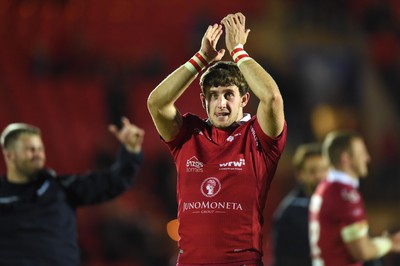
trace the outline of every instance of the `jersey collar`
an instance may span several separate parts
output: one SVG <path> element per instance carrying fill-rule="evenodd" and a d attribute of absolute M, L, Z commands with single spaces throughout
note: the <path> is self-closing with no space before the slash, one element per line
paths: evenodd
<path fill-rule="evenodd" d="M 238 121 L 235 123 L 240 125 L 250 120 L 251 119 L 251 115 L 248 113 L 244 113 L 244 116 Z M 207 119 L 205 120 L 207 124 L 212 125 L 209 119 Z M 234 122 L 233 124 L 235 124 Z"/>
<path fill-rule="evenodd" d="M 344 172 L 336 170 L 330 169 L 327 176 L 327 180 L 330 182 L 337 182 L 352 186 L 354 188 L 358 188 L 359 186 L 359 180 L 353 178 L 349 175 Z"/>
<path fill-rule="evenodd" d="M 240 124 L 244 123 L 250 120 L 251 119 L 251 115 L 248 113 L 244 113 L 244 116 L 237 122 Z"/>

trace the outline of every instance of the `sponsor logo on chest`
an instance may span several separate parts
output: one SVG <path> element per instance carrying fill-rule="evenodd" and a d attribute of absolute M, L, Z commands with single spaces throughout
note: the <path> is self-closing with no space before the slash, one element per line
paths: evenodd
<path fill-rule="evenodd" d="M 191 158 L 187 160 L 186 165 L 186 172 L 203 172 L 203 166 L 204 166 L 203 162 L 199 161 L 197 157 L 193 156 Z"/>
<path fill-rule="evenodd" d="M 183 202 L 182 210 L 184 212 L 188 211 L 192 213 L 208 214 L 219 213 L 225 213 L 229 211 L 243 211 L 242 205 L 240 202 L 211 200 L 211 198 L 215 197 L 223 188 L 219 179 L 215 177 L 208 177 L 203 180 L 200 186 L 200 192 L 205 198 L 204 200 L 200 199 L 197 201 L 187 202 Z"/>
<path fill-rule="evenodd" d="M 243 168 L 242 168 L 245 164 L 245 160 L 244 158 L 240 158 L 239 160 L 234 161 L 230 161 L 222 163 L 219 164 L 219 170 L 243 170 Z"/>
<path fill-rule="evenodd" d="M 241 171 L 246 164 L 246 160 L 242 156 L 236 160 L 228 161 L 217 164 L 218 170 L 228 170 Z M 204 163 L 199 160 L 196 156 L 192 156 L 191 158 L 186 161 L 186 172 L 200 172 L 200 173 L 204 171 Z"/>

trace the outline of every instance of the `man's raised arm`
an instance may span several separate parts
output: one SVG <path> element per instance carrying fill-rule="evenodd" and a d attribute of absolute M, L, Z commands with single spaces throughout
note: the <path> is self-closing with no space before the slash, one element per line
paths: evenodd
<path fill-rule="evenodd" d="M 226 32 L 226 46 L 246 80 L 251 90 L 260 101 L 257 111 L 257 119 L 264 133 L 272 138 L 279 136 L 283 129 L 284 125 L 284 117 L 283 100 L 281 94 L 277 85 L 273 79 L 254 59 L 250 58 L 243 48 L 243 46 L 246 42 L 250 30 L 245 28 L 245 16 L 241 13 L 227 15 L 222 21 Z"/>
<path fill-rule="evenodd" d="M 165 141 L 170 141 L 174 139 L 180 131 L 182 124 L 182 117 L 178 109 L 176 108 L 175 103 L 184 92 L 195 79 L 198 73 L 204 69 L 211 62 L 220 60 L 226 51 L 223 49 L 219 51 L 216 50 L 216 45 L 222 33 L 222 26 L 217 24 L 209 26 L 202 39 L 201 47 L 200 51 L 193 56 L 188 62 L 181 66 L 164 79 L 150 94 L 147 101 L 148 109 L 158 132 Z"/>

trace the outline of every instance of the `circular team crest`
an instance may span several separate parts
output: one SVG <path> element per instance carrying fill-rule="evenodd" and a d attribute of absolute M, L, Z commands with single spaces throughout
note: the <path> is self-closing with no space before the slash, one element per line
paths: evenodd
<path fill-rule="evenodd" d="M 210 178 L 206 178 L 202 183 L 200 188 L 203 195 L 207 197 L 212 197 L 218 194 L 221 189 L 221 184 L 219 180 L 217 178 L 213 177 L 208 177 Z"/>

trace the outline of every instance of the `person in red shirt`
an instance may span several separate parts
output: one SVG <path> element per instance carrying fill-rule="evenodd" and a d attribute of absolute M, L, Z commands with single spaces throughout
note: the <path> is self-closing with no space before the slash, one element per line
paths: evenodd
<path fill-rule="evenodd" d="M 363 139 L 359 134 L 349 131 L 334 131 L 327 135 L 323 143 L 323 151 L 331 165 L 327 178 L 320 183 L 311 198 L 310 206 L 309 231 L 310 244 L 313 261 L 313 266 L 361 266 L 363 262 L 379 258 L 390 252 L 400 252 L 400 231 L 391 236 L 384 234 L 378 237 L 371 238 L 368 233 L 369 227 L 361 195 L 358 190 L 359 179 L 367 176 L 370 157 Z"/>
<path fill-rule="evenodd" d="M 177 261 L 178 266 L 212 265 L 217 266 L 262 265 L 262 234 L 263 214 L 267 193 L 285 145 L 287 133 L 283 107 L 283 100 L 277 85 L 273 79 L 244 49 L 250 30 L 245 28 L 245 16 L 241 13 L 227 15 L 219 24 L 209 25 L 202 39 L 200 50 L 188 61 L 177 69 L 161 82 L 150 94 L 148 100 L 148 108 L 158 132 L 169 148 L 173 156 L 177 171 L 177 193 L 179 229 L 179 255 Z M 201 93 L 199 98 L 209 118 L 203 119 L 196 115 L 189 113 L 182 115 L 174 104 L 206 66 L 209 66 L 200 79 Z M 243 111 L 249 100 L 249 88 L 259 100 L 259 104 L 256 115 L 252 117 Z M 225 45 L 235 62 L 221 60 L 225 53 L 225 49 L 215 50 L 220 37 L 225 27 Z"/>

